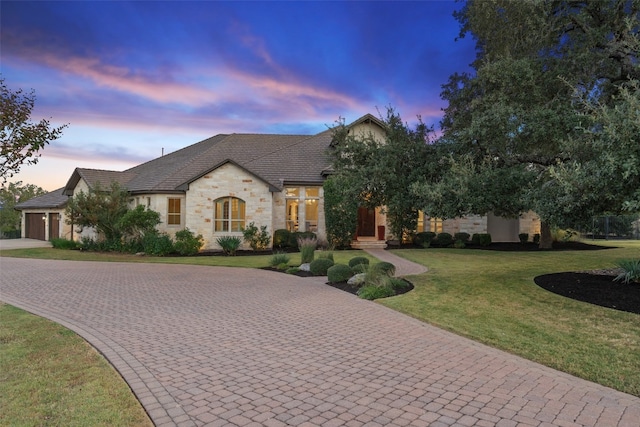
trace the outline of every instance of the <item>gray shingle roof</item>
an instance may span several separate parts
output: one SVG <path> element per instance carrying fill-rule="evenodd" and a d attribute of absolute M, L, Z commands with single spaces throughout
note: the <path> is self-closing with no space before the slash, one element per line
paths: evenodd
<path fill-rule="evenodd" d="M 91 186 L 99 182 L 104 187 L 114 180 L 125 186 L 131 193 L 159 193 L 184 192 L 190 183 L 223 164 L 229 162 L 236 164 L 269 184 L 273 191 L 281 190 L 287 184 L 321 184 L 331 167 L 327 152 L 331 144 L 331 131 L 327 130 L 315 135 L 239 134 L 220 134 L 179 150 L 121 172 L 86 169 L 76 169 L 65 189 L 66 194 L 71 194 L 81 177 Z M 352 124 L 356 124 L 366 120 L 378 120 L 368 114 Z"/>
<path fill-rule="evenodd" d="M 65 207 L 68 201 L 68 196 L 63 193 L 64 188 L 59 188 L 59 189 L 52 191 L 41 196 L 35 197 L 24 202 L 18 204 L 13 207 L 17 210 L 44 209 L 60 209 Z"/>

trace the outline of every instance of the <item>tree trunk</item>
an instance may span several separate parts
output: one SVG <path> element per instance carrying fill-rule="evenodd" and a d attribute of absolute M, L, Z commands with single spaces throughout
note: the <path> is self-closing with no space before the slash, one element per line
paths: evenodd
<path fill-rule="evenodd" d="M 540 233 L 541 231 L 539 246 L 540 249 L 552 249 L 553 240 L 551 233 L 551 229 L 548 223 L 544 221 L 541 221 L 541 228 Z"/>

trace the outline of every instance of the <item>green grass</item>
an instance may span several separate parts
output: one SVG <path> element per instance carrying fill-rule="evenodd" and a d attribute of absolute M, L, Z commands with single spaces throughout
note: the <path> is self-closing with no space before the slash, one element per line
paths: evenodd
<path fill-rule="evenodd" d="M 384 305 L 434 325 L 565 372 L 635 395 L 640 397 L 640 315 L 622 312 L 572 300 L 552 293 L 536 286 L 533 280 L 538 275 L 550 273 L 615 267 L 617 260 L 637 257 L 640 253 L 640 241 L 603 243 L 621 248 L 595 251 L 535 252 L 503 252 L 447 249 L 395 250 L 395 254 L 429 267 L 429 272 L 410 278 L 415 286 L 414 291 L 400 296 L 378 301 Z"/>
<path fill-rule="evenodd" d="M 150 256 L 138 256 L 130 254 L 111 253 L 89 252 L 48 248 L 32 248 L 28 249 L 0 250 L 0 256 L 26 258 L 83 261 L 120 262 L 177 264 L 200 265 L 237 267 L 256 268 L 268 267 L 273 255 L 231 256 L 156 257 Z M 375 258 L 360 250 L 351 250 L 347 251 L 333 251 L 335 263 L 347 264 L 350 259 L 357 256 L 363 256 L 375 261 Z M 288 265 L 300 265 L 301 261 L 300 252 L 288 254 L 291 260 Z M 316 251 L 315 257 L 318 258 L 321 251 Z"/>
<path fill-rule="evenodd" d="M 130 426 L 147 427 L 153 425 L 142 408 L 118 373 L 93 348 L 74 333 L 61 326 L 8 305 L 0 304 L 0 426 Z"/>

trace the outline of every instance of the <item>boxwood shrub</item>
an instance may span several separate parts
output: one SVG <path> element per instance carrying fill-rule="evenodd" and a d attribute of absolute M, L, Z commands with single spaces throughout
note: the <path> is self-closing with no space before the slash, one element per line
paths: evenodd
<path fill-rule="evenodd" d="M 331 259 L 325 258 L 319 258 L 312 261 L 309 266 L 311 273 L 315 276 L 322 276 L 327 275 L 327 270 L 335 264 Z"/>
<path fill-rule="evenodd" d="M 351 268 L 359 264 L 362 264 L 369 265 L 369 261 L 370 262 L 368 258 L 361 256 L 356 256 L 358 257 L 351 258 L 348 263 Z"/>
<path fill-rule="evenodd" d="M 340 264 L 336 264 L 332 266 L 327 270 L 328 281 L 331 283 L 336 283 L 346 281 L 354 275 L 353 270 L 348 265 Z"/>
<path fill-rule="evenodd" d="M 450 233 L 442 232 L 443 233 L 439 233 L 436 237 L 431 243 L 433 246 L 442 247 L 447 247 L 451 246 L 454 242 L 453 237 Z"/>

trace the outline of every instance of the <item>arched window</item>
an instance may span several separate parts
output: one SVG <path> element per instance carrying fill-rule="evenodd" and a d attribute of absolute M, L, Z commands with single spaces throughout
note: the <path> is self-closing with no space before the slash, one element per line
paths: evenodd
<path fill-rule="evenodd" d="M 218 198 L 214 203 L 215 214 L 214 223 L 214 230 L 217 232 L 241 232 L 245 225 L 245 202 L 239 198 L 231 197 Z"/>

